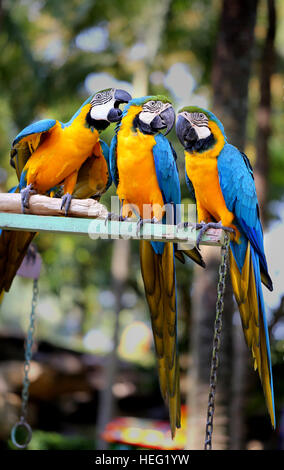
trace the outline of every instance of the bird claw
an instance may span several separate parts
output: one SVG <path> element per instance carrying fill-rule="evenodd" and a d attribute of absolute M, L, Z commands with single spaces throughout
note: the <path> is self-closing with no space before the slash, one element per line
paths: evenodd
<path fill-rule="evenodd" d="M 130 220 L 128 217 L 124 217 L 121 215 L 118 216 L 118 215 L 112 212 L 109 212 L 105 218 L 105 225 L 106 225 L 108 221 L 115 221 L 122 222 Z"/>
<path fill-rule="evenodd" d="M 199 231 L 196 242 L 196 246 L 199 251 L 200 249 L 200 243 L 203 236 L 208 230 L 212 228 L 215 229 L 219 229 L 232 233 L 234 233 L 234 229 L 230 227 L 223 226 L 221 220 L 217 223 L 211 222 L 207 223 L 203 222 L 196 224 L 196 230 L 200 230 Z"/>
<path fill-rule="evenodd" d="M 154 224 L 159 223 L 159 220 L 155 217 L 151 218 L 153 219 L 145 219 L 139 218 L 139 219 L 137 223 L 136 231 L 136 235 L 139 236 L 141 229 L 145 223 L 150 223 Z"/>
<path fill-rule="evenodd" d="M 60 209 L 62 210 L 65 206 L 65 216 L 67 216 L 69 211 L 72 199 L 72 195 L 70 193 L 66 193 L 64 196 L 63 194 L 62 201 Z"/>
<path fill-rule="evenodd" d="M 29 199 L 31 195 L 36 193 L 37 192 L 33 189 L 32 188 L 32 184 L 30 184 L 25 188 L 21 189 L 21 203 L 22 213 L 25 213 L 25 209 L 29 209 Z"/>

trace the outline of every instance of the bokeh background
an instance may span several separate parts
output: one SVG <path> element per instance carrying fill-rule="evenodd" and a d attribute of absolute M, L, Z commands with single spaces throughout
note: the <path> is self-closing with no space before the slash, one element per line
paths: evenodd
<path fill-rule="evenodd" d="M 0 188 L 5 192 L 16 183 L 16 177 L 9 163 L 9 151 L 12 140 L 19 131 L 34 120 L 54 118 L 67 122 L 88 95 L 107 87 L 122 87 L 135 96 L 159 93 L 167 95 L 178 109 L 187 104 L 197 104 L 213 110 L 223 122 L 230 142 L 244 150 L 253 165 L 265 232 L 266 253 L 274 286 L 274 292 L 264 292 L 270 331 L 277 419 L 277 429 L 272 431 L 258 377 L 254 371 L 243 337 L 239 318 L 228 281 L 224 317 L 221 364 L 219 369 L 213 446 L 219 449 L 284 449 L 284 262 L 283 251 L 284 229 L 284 135 L 283 131 L 284 5 L 281 0 L 161 0 L 157 3 L 150 0 L 68 0 L 0 0 Z M 178 328 L 184 422 L 175 444 L 171 444 L 167 423 L 167 411 L 160 396 L 149 316 L 144 294 L 136 242 L 92 240 L 86 237 L 64 236 L 51 233 L 38 235 L 36 243 L 43 260 L 36 323 L 36 339 L 30 373 L 29 421 L 34 431 L 30 449 L 102 449 L 108 446 L 148 445 L 167 449 L 172 445 L 192 449 L 203 448 L 207 407 L 210 357 L 214 322 L 219 251 L 212 248 L 201 249 L 209 267 L 204 271 L 188 262 L 185 266 L 177 265 L 179 311 Z M 20 415 L 24 346 L 31 307 L 32 281 L 17 277 L 1 305 L 0 324 L 0 449 L 12 448 L 10 431 Z M 178 154 L 183 202 L 190 202 L 184 179 L 184 162 L 182 149 L 173 130 L 169 136 Z M 101 201 L 108 206 L 116 190 L 112 187 Z M 102 136 L 109 144 L 114 130 L 112 125 Z M 118 421 L 118 417 L 135 419 Z M 120 437 L 113 438 L 115 429 Z"/>

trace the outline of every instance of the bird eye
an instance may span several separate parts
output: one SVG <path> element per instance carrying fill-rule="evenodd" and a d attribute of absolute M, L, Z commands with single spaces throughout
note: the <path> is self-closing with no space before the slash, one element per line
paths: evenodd
<path fill-rule="evenodd" d="M 205 114 L 203 113 L 199 113 L 199 118 L 203 119 L 206 118 Z"/>

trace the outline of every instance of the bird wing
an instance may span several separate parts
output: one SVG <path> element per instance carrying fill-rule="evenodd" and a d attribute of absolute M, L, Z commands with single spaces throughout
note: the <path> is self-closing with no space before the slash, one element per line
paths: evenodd
<path fill-rule="evenodd" d="M 114 181 L 115 186 L 118 186 L 119 181 L 119 177 L 117 163 L 117 134 L 118 130 L 116 130 L 116 132 L 111 141 L 109 152 L 109 163 L 111 176 L 113 183 Z"/>
<path fill-rule="evenodd" d="M 103 141 L 99 139 L 94 148 L 93 153 L 82 165 L 79 170 L 76 185 L 73 193 L 73 197 L 79 199 L 89 198 L 93 197 L 97 199 L 108 189 L 112 182 L 109 165 L 109 149 L 107 144 Z M 103 181 L 101 172 L 101 168 L 97 166 L 98 158 L 104 158 L 107 164 L 108 178 L 105 187 Z M 63 186 L 56 188 L 56 196 L 60 195 L 63 191 Z M 99 187 L 99 191 L 95 190 Z"/>
<path fill-rule="evenodd" d="M 22 171 L 27 161 L 31 155 L 38 147 L 43 141 L 46 135 L 55 125 L 57 121 L 53 119 L 46 119 L 33 123 L 25 128 L 17 135 L 12 144 L 10 156 L 10 164 L 15 168 L 19 181 L 21 176 Z"/>
<path fill-rule="evenodd" d="M 262 282 L 272 291 L 272 282 L 268 273 L 268 267 L 264 251 L 263 238 L 263 232 L 260 220 L 258 203 L 252 168 L 248 158 L 245 154 L 240 152 L 237 148 L 227 143 L 218 157 L 218 172 L 220 185 L 227 208 L 234 213 L 236 221 L 248 239 L 259 256 L 260 262 Z M 243 257 L 245 256 L 245 252 L 243 252 Z"/>
<path fill-rule="evenodd" d="M 157 134 L 155 137 L 155 141 L 156 143 L 153 147 L 153 153 L 155 165 L 156 173 L 160 189 L 162 193 L 163 199 L 165 204 L 171 203 L 176 204 L 181 204 L 181 196 L 180 185 L 177 166 L 172 149 L 171 145 L 167 139 L 161 134 Z"/>
<path fill-rule="evenodd" d="M 232 285 L 240 313 L 246 341 L 252 352 L 254 360 L 254 365 L 258 370 L 272 423 L 275 427 L 275 416 L 272 371 L 268 329 L 261 285 L 261 280 L 272 291 L 272 282 L 268 273 L 263 244 L 263 234 L 259 216 L 259 209 L 252 171 L 248 158 L 231 145 L 226 144 L 218 159 L 218 171 L 220 184 L 223 196 L 228 209 L 234 213 L 235 217 L 234 222 L 241 234 L 240 242 L 230 241 L 230 266 Z"/>
<path fill-rule="evenodd" d="M 192 183 L 187 174 L 186 167 L 185 170 L 185 178 L 187 187 L 188 187 L 191 199 L 193 199 L 194 202 L 196 202 L 196 197 L 194 187 Z"/>
<path fill-rule="evenodd" d="M 108 179 L 105 191 L 111 186 L 112 182 L 112 178 L 110 168 L 110 151 L 109 147 L 104 141 L 100 139 L 99 142 L 101 149 L 103 155 L 106 161 L 108 169 Z"/>

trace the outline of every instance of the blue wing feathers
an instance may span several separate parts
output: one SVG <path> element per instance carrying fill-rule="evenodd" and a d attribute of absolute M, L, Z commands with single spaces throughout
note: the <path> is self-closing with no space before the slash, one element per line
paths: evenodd
<path fill-rule="evenodd" d="M 169 203 L 180 204 L 181 200 L 181 195 L 179 178 L 176 163 L 172 149 L 170 144 L 168 140 L 161 134 L 157 134 L 155 137 L 156 144 L 153 148 L 153 153 L 155 165 L 156 173 L 160 189 L 163 195 L 164 202 L 165 204 Z"/>
<path fill-rule="evenodd" d="M 253 247 L 251 245 L 251 259 L 253 264 L 253 268 L 255 277 L 256 290 L 257 294 L 259 310 L 262 314 L 261 319 L 265 333 L 266 347 L 267 355 L 267 359 L 269 367 L 269 372 L 271 391 L 272 402 L 273 408 L 273 413 L 275 417 L 274 393 L 273 386 L 272 369 L 271 356 L 269 342 L 269 335 L 268 326 L 265 313 L 265 308 L 262 290 L 261 283 L 260 268 L 258 255 L 255 252 Z"/>
<path fill-rule="evenodd" d="M 190 197 L 195 201 L 196 201 L 195 191 L 192 183 L 187 174 L 186 167 L 185 169 L 185 178 L 186 184 L 188 188 L 190 193 Z"/>
<path fill-rule="evenodd" d="M 167 139 L 161 134 L 156 134 L 155 139 L 156 143 L 153 148 L 154 163 L 159 186 L 163 197 L 164 204 L 169 204 L 173 203 L 175 223 L 178 221 L 179 213 L 176 206 L 181 203 L 181 193 L 178 172 L 174 153 L 171 145 Z M 163 254 L 164 242 L 151 242 L 152 247 L 157 254 Z"/>
<path fill-rule="evenodd" d="M 22 130 L 16 137 L 13 142 L 13 146 L 20 142 L 22 139 L 30 135 L 49 131 L 56 124 L 56 120 L 52 119 L 44 119 L 46 120 L 41 120 L 31 124 Z"/>
<path fill-rule="evenodd" d="M 100 144 L 103 155 L 107 164 L 108 170 L 108 179 L 107 184 L 105 190 L 106 190 L 111 186 L 112 182 L 112 178 L 110 168 L 110 151 L 108 146 L 104 141 L 100 139 Z"/>
<path fill-rule="evenodd" d="M 261 266 L 268 277 L 268 271 L 267 264 L 264 252 L 262 227 L 259 217 L 259 210 L 257 196 L 251 166 L 247 157 L 243 154 L 235 147 L 226 143 L 218 158 L 218 170 L 219 180 L 223 196 L 228 209 L 234 213 L 235 217 L 234 223 L 249 240 L 260 259 Z M 239 254 L 240 258 L 236 260 L 239 267 L 242 266 L 246 249 L 245 240 L 241 240 L 245 247 L 241 248 L 235 247 L 233 251 L 235 255 Z"/>
<path fill-rule="evenodd" d="M 115 134 L 112 139 L 111 141 L 109 153 L 109 159 L 111 176 L 113 181 L 116 186 L 118 186 L 119 180 L 118 170 L 117 165 L 117 134 Z"/>

